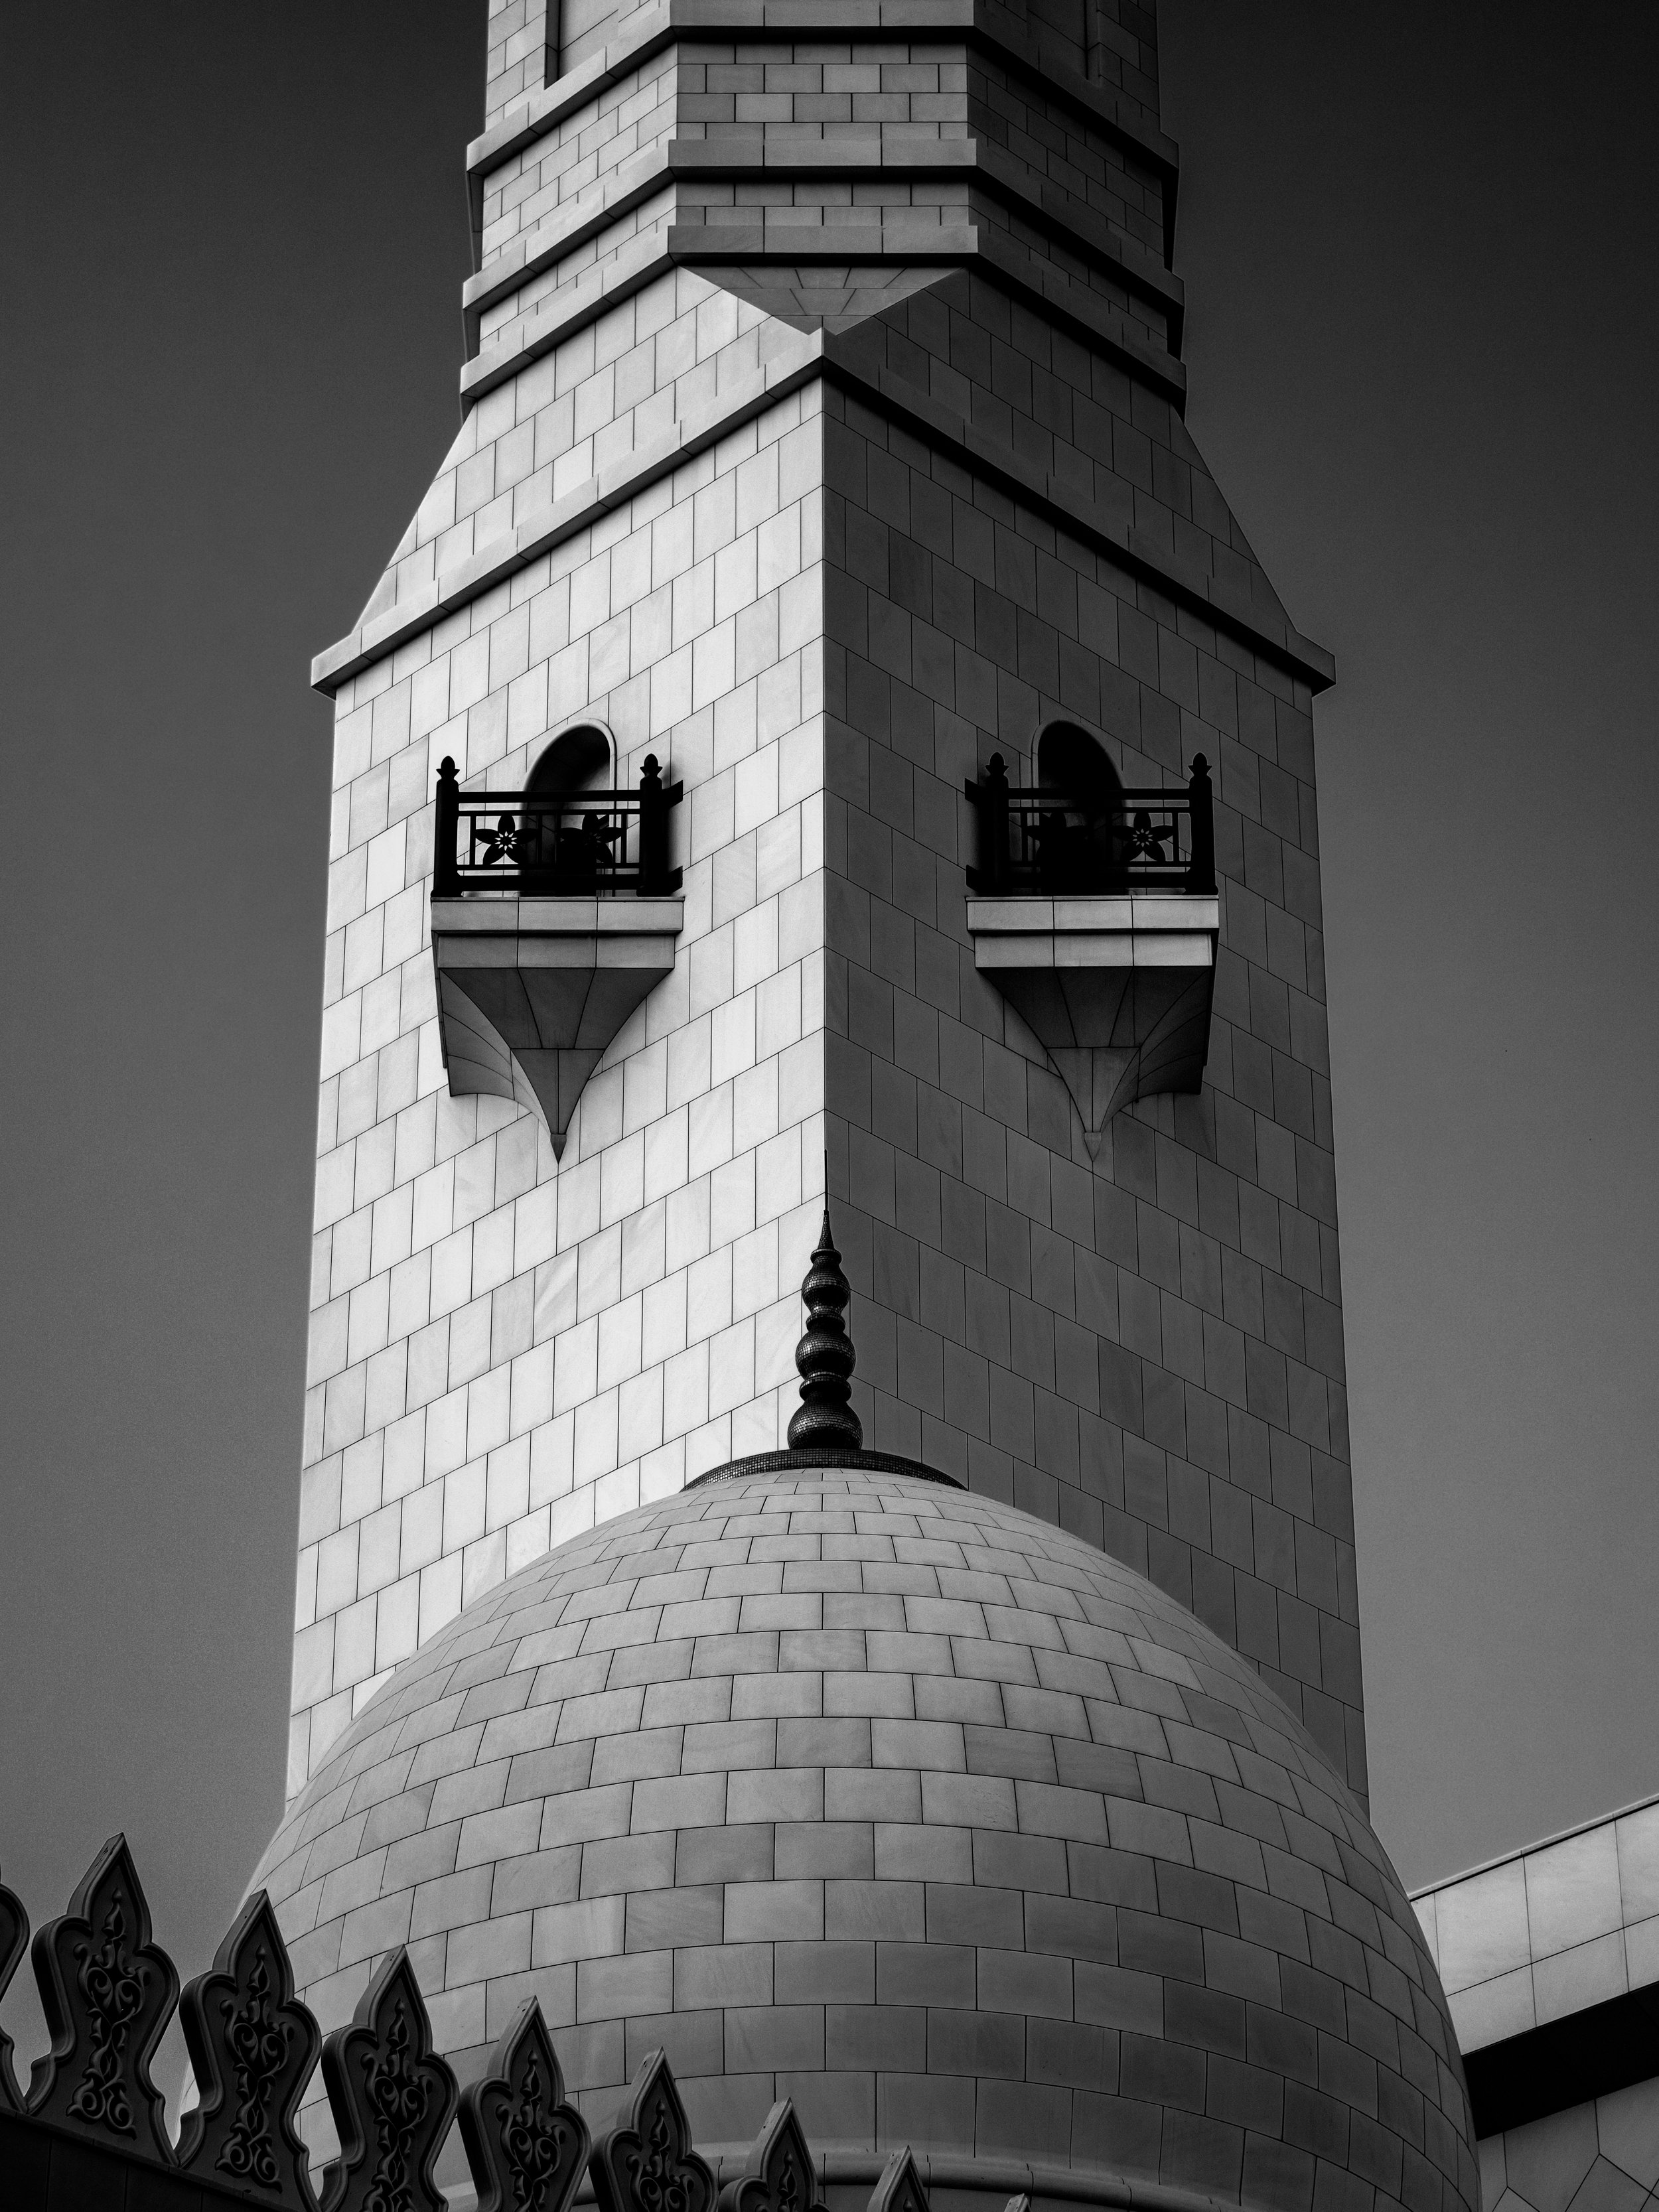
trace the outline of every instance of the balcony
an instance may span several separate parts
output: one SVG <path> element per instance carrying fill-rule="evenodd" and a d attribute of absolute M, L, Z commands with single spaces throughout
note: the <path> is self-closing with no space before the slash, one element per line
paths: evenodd
<path fill-rule="evenodd" d="M 672 973 L 683 912 L 679 871 L 669 866 L 671 810 L 681 801 L 681 785 L 663 786 L 656 758 L 647 756 L 638 788 L 461 793 L 453 760 L 446 757 L 438 773 L 431 928 L 443 1054 L 452 1094 L 509 1097 L 541 1115 L 559 1158 L 578 1097 L 602 1054 L 653 987 Z"/>
<path fill-rule="evenodd" d="M 976 864 L 968 871 L 967 922 L 978 970 L 994 983 L 1047 1050 L 1077 1106 L 1091 1155 L 1112 1115 L 1132 1101 L 1164 1091 L 1197 1091 L 1207 1054 L 1219 912 L 1215 875 L 1211 784 L 1204 756 L 1195 757 L 1187 789 L 1124 789 L 1113 778 L 1085 790 L 1009 787 L 1003 757 L 994 755 L 982 781 L 965 785 L 976 814 Z"/>

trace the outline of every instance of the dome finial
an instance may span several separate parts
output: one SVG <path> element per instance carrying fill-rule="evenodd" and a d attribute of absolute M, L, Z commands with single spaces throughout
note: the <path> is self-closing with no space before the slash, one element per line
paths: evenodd
<path fill-rule="evenodd" d="M 841 1256 L 834 1243 L 827 1199 L 818 1241 L 801 1291 L 807 1311 L 807 1325 L 795 1351 L 802 1402 L 788 1424 L 787 1440 L 790 1449 L 832 1449 L 858 1451 L 862 1448 L 862 1425 L 850 1406 L 850 1380 L 857 1356 L 842 1316 L 850 1299 L 850 1286 L 840 1264 Z"/>

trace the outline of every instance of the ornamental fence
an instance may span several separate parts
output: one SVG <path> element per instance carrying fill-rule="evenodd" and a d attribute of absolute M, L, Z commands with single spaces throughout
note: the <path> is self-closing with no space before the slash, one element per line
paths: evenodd
<path fill-rule="evenodd" d="M 210 1969 L 182 1989 L 171 1959 L 153 1940 L 149 1907 L 124 1836 L 104 1844 L 62 1915 L 40 1929 L 31 1953 L 52 2044 L 21 2092 L 12 2072 L 10 2040 L 0 2033 L 0 2198 L 10 2212 L 205 2212 L 252 2203 L 291 2212 L 445 2212 L 434 2169 L 453 2124 L 458 2123 L 479 2212 L 568 2212 L 580 2192 L 603 2212 L 824 2212 L 820 2175 L 791 2102 L 775 2104 L 739 2174 L 724 2182 L 695 2146 L 684 2106 L 665 2053 L 647 2055 L 610 2126 L 596 2136 L 566 2094 L 562 2069 L 537 2000 L 526 2002 L 490 2052 L 483 2075 L 464 2087 L 432 2042 L 429 2019 L 405 1948 L 382 1960 L 348 2025 L 325 2037 L 295 1991 L 289 1955 L 266 1893 L 250 1897 L 222 1943 Z M 149 2066 L 177 2008 L 200 2100 L 172 2141 Z M 313 2178 L 296 2119 L 319 2056 L 340 2152 Z M 908 2147 L 890 2156 L 869 2200 L 869 2212 L 930 2212 L 927 2193 Z M 0 1884 L 0 2000 L 28 1946 L 28 1918 L 18 1897 Z M 1007 2212 L 1030 2212 L 1029 2197 L 1015 2197 Z"/>
<path fill-rule="evenodd" d="M 1085 896 L 1150 890 L 1213 896 L 1216 891 L 1212 795 L 1206 757 L 1195 755 L 1186 789 L 1114 787 L 1110 798 L 1043 787 L 1010 787 L 1003 756 L 994 753 L 981 781 L 968 780 L 964 788 L 976 815 L 975 864 L 967 871 L 969 889 L 980 896 Z"/>
<path fill-rule="evenodd" d="M 445 757 L 438 770 L 433 896 L 439 899 L 482 892 L 524 896 L 588 896 L 631 891 L 645 896 L 665 896 L 678 889 L 682 872 L 669 863 L 669 811 L 682 800 L 683 784 L 663 785 L 656 757 L 645 757 L 639 788 L 547 792 L 461 791 L 453 758 Z"/>

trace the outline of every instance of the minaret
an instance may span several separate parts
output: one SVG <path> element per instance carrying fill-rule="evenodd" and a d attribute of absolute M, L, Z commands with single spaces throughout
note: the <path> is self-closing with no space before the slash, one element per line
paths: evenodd
<path fill-rule="evenodd" d="M 337 721 L 290 1787 L 297 1790 L 386 1674 L 477 1595 L 562 1539 L 742 1454 L 781 1449 L 795 1408 L 799 1280 L 829 1196 L 860 1318 L 850 1404 L 869 1449 L 925 1461 L 1104 1547 L 1181 1600 L 1260 1668 L 1358 1791 L 1365 1787 L 1310 712 L 1333 664 L 1295 630 L 1183 425 L 1182 288 L 1172 271 L 1177 150 L 1159 126 L 1155 16 L 1141 0 L 896 0 L 788 10 L 514 2 L 491 9 L 488 128 L 466 155 L 477 232 L 460 431 L 354 628 L 314 664 Z"/>

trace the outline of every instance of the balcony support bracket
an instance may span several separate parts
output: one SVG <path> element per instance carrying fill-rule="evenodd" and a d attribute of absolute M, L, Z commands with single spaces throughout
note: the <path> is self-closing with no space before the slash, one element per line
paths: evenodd
<path fill-rule="evenodd" d="M 576 1100 L 605 1052 L 652 988 L 672 973 L 684 913 L 681 897 L 433 897 L 431 930 L 443 1054 L 452 1094 L 508 1097 L 544 1120 L 556 1157 L 562 1157 Z"/>
<path fill-rule="evenodd" d="M 1111 1115 L 1136 1099 L 1164 1091 L 1196 1092 L 1207 1056 L 1219 914 L 1217 896 L 1179 892 L 1136 892 L 1106 896 L 969 897 L 967 923 L 979 972 L 996 986 L 1044 1047 L 1078 1108 L 1091 1157 L 1095 1157 Z"/>

